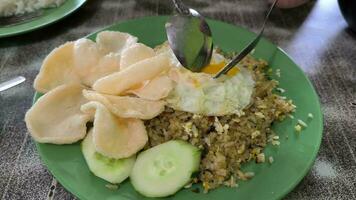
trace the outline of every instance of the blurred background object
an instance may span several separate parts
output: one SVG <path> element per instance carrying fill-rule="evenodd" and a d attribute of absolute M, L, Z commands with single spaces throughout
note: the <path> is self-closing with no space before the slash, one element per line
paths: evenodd
<path fill-rule="evenodd" d="M 341 12 L 351 29 L 356 32 L 356 1 L 354 0 L 338 0 L 339 5 Z"/>

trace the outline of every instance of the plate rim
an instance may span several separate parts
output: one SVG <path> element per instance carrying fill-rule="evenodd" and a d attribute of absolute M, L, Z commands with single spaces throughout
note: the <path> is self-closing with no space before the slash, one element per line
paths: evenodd
<path fill-rule="evenodd" d="M 56 17 L 52 18 L 49 19 L 44 22 L 31 27 L 17 29 L 13 31 L 7 31 L 6 29 L 11 27 L 12 28 L 23 25 L 33 23 L 33 19 L 27 22 L 15 25 L 8 27 L 4 27 L 0 28 L 0 39 L 3 38 L 20 35 L 26 33 L 43 28 L 61 20 L 72 14 L 85 4 L 88 0 L 73 0 L 77 2 L 74 6 L 64 12 L 60 15 Z M 59 7 L 53 8 L 48 8 L 53 10 L 60 9 L 60 5 Z M 44 17 L 48 17 L 46 15 L 44 16 L 40 16 L 34 20 Z M 65 1 L 64 4 L 66 3 Z"/>
<path fill-rule="evenodd" d="M 290 61 L 296 66 L 297 70 L 301 72 L 306 80 L 308 85 L 311 87 L 313 93 L 316 98 L 317 110 L 320 114 L 318 119 L 321 123 L 318 126 L 318 130 L 320 130 L 319 137 L 315 144 L 316 148 L 311 157 L 308 163 L 306 163 L 307 167 L 299 174 L 301 174 L 296 181 L 293 182 L 283 193 L 281 192 L 275 199 L 281 199 L 291 192 L 305 177 L 314 165 L 315 161 L 320 150 L 320 146 L 321 144 L 324 131 L 324 116 L 321 107 L 320 98 L 316 91 L 314 86 L 308 76 L 304 72 L 300 66 L 292 59 L 290 55 L 286 53 L 283 49 L 278 46 L 265 37 L 260 38 L 269 44 L 275 47 Z M 73 195 L 83 200 L 88 199 L 80 194 L 75 192 L 69 185 L 61 176 L 57 176 L 57 173 L 53 171 L 53 167 L 49 167 L 48 164 L 49 163 L 48 159 L 42 156 L 40 148 L 39 143 L 35 142 L 36 148 L 39 153 L 40 158 L 44 164 L 51 173 L 61 184 L 61 185 Z M 83 37 L 87 38 L 96 34 L 102 31 L 110 29 L 113 27 L 123 23 L 129 23 L 140 20 L 149 19 L 161 18 L 162 19 L 167 18 L 171 15 L 162 15 L 158 16 L 146 16 L 123 20 L 104 27 Z M 209 18 L 207 18 L 208 22 L 220 23 L 226 25 L 235 27 L 243 30 L 254 36 L 257 34 L 240 25 L 237 25 L 222 21 Z M 33 105 L 40 94 L 40 93 L 35 91 L 33 98 Z"/>

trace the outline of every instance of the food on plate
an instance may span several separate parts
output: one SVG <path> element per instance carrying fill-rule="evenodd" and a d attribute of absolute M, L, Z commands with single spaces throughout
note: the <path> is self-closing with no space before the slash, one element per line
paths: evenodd
<path fill-rule="evenodd" d="M 124 69 L 102 78 L 96 81 L 93 86 L 93 89 L 99 92 L 106 94 L 118 95 L 146 81 L 150 80 L 158 75 L 162 74 L 170 69 L 168 57 L 160 54 L 154 57 L 145 59 L 138 62 Z"/>
<path fill-rule="evenodd" d="M 128 158 L 120 159 L 116 159 L 108 158 L 98 153 L 95 148 L 93 141 L 93 133 L 91 129 L 88 133 L 84 140 L 82 141 L 81 146 L 82 152 L 86 162 L 91 172 L 97 176 L 111 183 L 116 184 L 121 182 L 127 178 L 130 174 L 134 165 L 136 159 L 134 155 Z"/>
<path fill-rule="evenodd" d="M 94 91 L 87 90 L 83 90 L 83 96 L 87 99 L 91 101 L 96 101 L 102 103 L 112 113 L 118 117 L 125 118 L 151 119 L 160 114 L 164 110 L 165 106 L 165 101 L 152 101 L 140 98 L 127 96 L 118 96 L 102 94 Z"/>
<path fill-rule="evenodd" d="M 39 92 L 45 93 L 61 85 L 71 83 L 80 83 L 80 80 L 77 74 L 74 73 L 73 67 L 74 63 L 73 58 L 73 54 L 74 42 L 68 42 L 56 48 L 47 56 L 43 62 L 39 73 L 34 81 L 34 88 Z"/>
<path fill-rule="evenodd" d="M 187 141 L 195 146 L 203 149 L 202 159 L 200 164 L 199 175 L 194 182 L 202 182 L 203 187 L 205 192 L 223 185 L 231 187 L 235 187 L 238 180 L 246 180 L 251 178 L 250 172 L 242 172 L 241 165 L 250 161 L 262 161 L 260 158 L 264 155 L 263 150 L 269 142 L 273 145 L 279 145 L 278 137 L 271 127 L 273 122 L 280 121 L 284 119 L 286 115 L 294 111 L 295 107 L 290 100 L 284 98 L 273 92 L 273 89 L 277 87 L 278 83 L 276 80 L 271 80 L 265 73 L 267 67 L 267 63 L 261 60 L 257 60 L 249 56 L 239 63 L 238 68 L 241 68 L 238 73 L 243 69 L 249 70 L 252 75 L 254 82 L 253 92 L 250 101 L 246 107 L 242 109 L 242 113 L 229 114 L 220 116 L 210 116 L 203 114 L 188 112 L 180 110 L 176 110 L 168 105 L 165 110 L 159 116 L 145 122 L 149 138 L 149 142 L 146 148 L 149 148 L 171 140 L 180 139 Z M 213 71 L 220 71 L 219 66 L 215 65 L 218 68 Z"/>
<path fill-rule="evenodd" d="M 169 94 L 173 88 L 173 81 L 166 75 L 162 75 L 156 77 L 151 80 L 147 81 L 139 87 L 137 88 L 126 91 L 126 93 L 131 94 L 133 94 L 143 99 L 152 100 L 158 100 L 166 98 Z"/>
<path fill-rule="evenodd" d="M 147 197 L 161 197 L 171 195 L 187 184 L 201 183 L 205 192 L 223 185 L 235 188 L 238 180 L 247 180 L 253 177 L 254 172 L 244 172 L 241 168 L 242 164 L 252 161 L 263 163 L 272 155 L 265 155 L 263 151 L 268 143 L 276 146 L 280 144 L 279 137 L 271 128 L 272 123 L 282 120 L 296 109 L 291 100 L 278 95 L 278 82 L 267 76 L 267 63 L 249 56 L 242 60 L 233 70 L 217 79 L 212 78 L 232 58 L 216 48 L 213 52 L 211 63 L 199 73 L 189 71 L 181 66 L 166 42 L 153 49 L 141 43 L 137 43 L 137 38 L 126 33 L 105 31 L 98 34 L 95 42 L 85 39 L 69 42 L 52 51 L 44 61 L 39 74 L 36 78 L 34 86 L 38 92 L 47 92 L 30 110 L 26 116 L 30 116 L 37 109 L 35 116 L 26 120 L 29 129 L 37 142 L 46 142 L 55 143 L 68 137 L 64 132 L 55 140 L 44 140 L 36 135 L 46 135 L 45 129 L 53 133 L 54 129 L 63 130 L 71 128 L 58 122 L 67 121 L 73 113 L 74 123 L 80 122 L 83 128 L 87 120 L 94 123 L 88 124 L 90 132 L 82 145 L 91 147 L 82 149 L 90 170 L 96 175 L 112 183 L 118 183 L 124 180 L 132 168 L 131 181 L 137 191 Z M 52 94 L 62 90 L 77 84 L 75 95 L 68 92 L 59 97 Z M 36 119 L 37 128 L 42 130 L 41 134 L 34 135 L 32 126 L 33 122 L 29 119 Z M 81 136 L 71 142 L 84 138 L 87 130 L 81 129 L 77 134 Z M 66 120 L 54 118 L 47 119 L 47 115 L 62 117 Z M 41 109 L 49 111 L 42 116 L 38 116 Z M 51 110 L 50 106 L 58 101 L 59 105 Z M 47 109 L 43 108 L 42 104 L 47 104 Z M 45 96 L 54 96 L 50 100 Z M 78 122 L 78 115 L 83 117 Z"/>
<path fill-rule="evenodd" d="M 146 131 L 143 123 L 140 119 L 128 118 L 119 118 L 115 116 L 102 104 L 98 102 L 92 101 L 81 106 L 81 111 L 86 114 L 92 117 L 93 123 L 93 140 L 96 151 L 107 157 L 112 158 L 118 159 L 123 158 L 127 158 L 135 154 L 144 147 L 148 139 Z"/>
<path fill-rule="evenodd" d="M 83 38 L 78 40 L 74 42 L 73 53 L 73 57 L 74 61 L 73 68 L 74 72 L 78 77 L 81 81 L 81 83 L 87 86 L 92 86 L 96 80 L 100 78 L 108 75 L 119 70 L 119 66 L 120 58 L 118 54 L 114 52 L 110 52 L 106 54 L 106 52 L 101 51 L 98 44 L 88 39 Z"/>
<path fill-rule="evenodd" d="M 38 100 L 25 115 L 25 122 L 31 136 L 37 141 L 43 143 L 66 144 L 77 142 L 79 140 L 84 138 L 87 130 L 86 125 L 90 118 L 87 114 L 82 113 L 80 110 L 81 105 L 87 102 L 87 101 L 82 94 L 84 87 L 78 84 L 69 84 L 60 86 L 43 95 Z"/>
<path fill-rule="evenodd" d="M 198 148 L 184 141 L 178 140 L 172 140 L 144 151 L 139 154 L 133 168 L 130 178 L 132 184 L 137 191 L 147 197 L 163 197 L 171 195 L 175 193 L 184 186 L 191 181 L 192 173 L 198 171 L 199 167 L 201 153 Z"/>
<path fill-rule="evenodd" d="M 17 15 L 21 15 L 21 14 L 33 12 L 40 9 L 44 8 L 48 8 L 57 7 L 61 5 L 66 1 L 64 0 L 1 0 L 0 3 L 0 17 Z"/>
<path fill-rule="evenodd" d="M 233 114 L 241 115 L 244 112 L 242 111 L 251 101 L 251 97 L 254 90 L 255 82 L 252 77 L 252 74 L 247 69 L 241 68 L 240 72 L 235 75 L 228 78 L 218 79 L 212 79 L 210 74 L 202 73 L 194 73 L 182 68 L 181 69 L 171 70 L 172 78 L 176 84 L 173 90 L 166 100 L 168 104 L 168 106 L 174 109 L 208 116 L 219 116 Z"/>
<path fill-rule="evenodd" d="M 137 43 L 125 49 L 122 53 L 122 58 L 120 64 L 120 70 L 122 70 L 142 60 L 155 56 L 155 51 L 151 48 L 145 45 L 140 43 Z"/>
<path fill-rule="evenodd" d="M 98 33 L 96 37 L 96 43 L 98 44 L 100 49 L 104 54 L 108 54 L 112 52 L 119 54 L 120 54 L 126 49 L 137 43 L 138 38 L 127 33 L 114 31 L 103 31 L 99 33 Z"/>
<path fill-rule="evenodd" d="M 60 85 L 73 82 L 82 84 L 91 87 L 97 79 L 120 70 L 120 63 L 121 53 L 125 47 L 126 48 L 136 43 L 137 38 L 125 33 L 107 31 L 103 31 L 97 35 L 96 43 L 86 39 L 82 39 L 72 42 L 68 42 L 55 49 L 46 57 L 34 82 L 34 87 L 36 91 L 44 93 L 49 91 Z"/>

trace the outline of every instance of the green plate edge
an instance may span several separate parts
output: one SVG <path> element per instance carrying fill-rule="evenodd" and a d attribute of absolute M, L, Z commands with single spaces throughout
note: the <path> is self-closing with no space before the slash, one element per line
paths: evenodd
<path fill-rule="evenodd" d="M 35 19 L 26 22 L 11 26 L 0 28 L 0 38 L 1 38 L 18 35 L 21 34 L 35 30 L 39 29 L 46 26 L 54 23 L 60 20 L 69 15 L 75 11 L 83 5 L 87 0 L 66 0 L 61 6 L 54 8 L 52 8 L 44 9 L 44 14 L 41 16 Z"/>
<path fill-rule="evenodd" d="M 314 134 L 318 137 L 313 142 L 314 147 L 312 152 L 309 152 L 309 159 L 304 163 L 305 167 L 298 172 L 298 178 L 291 182 L 289 185 L 285 186 L 283 192 L 271 195 L 274 197 L 263 197 L 263 199 L 280 199 L 282 198 L 295 188 L 295 187 L 304 177 L 312 167 L 317 155 L 321 142 L 323 130 L 323 118 L 319 98 L 313 86 L 310 81 L 304 73 L 283 50 L 276 46 L 263 37 L 256 49 L 255 57 L 261 57 L 263 53 L 259 52 L 259 46 L 266 45 L 275 47 L 275 53 L 280 53 L 282 57 L 283 57 L 295 65 L 295 70 L 303 75 L 303 79 L 311 90 L 312 95 L 315 99 L 314 103 L 316 113 L 312 113 L 315 115 L 311 122 L 315 121 L 319 122 L 316 126 L 317 130 Z M 43 155 L 48 147 L 56 145 L 35 143 L 42 160 L 52 174 L 65 188 L 80 199 L 89 199 L 85 196 L 74 189 L 68 181 L 61 176 L 59 172 L 55 170 L 55 165 L 51 165 L 51 161 Z M 168 16 L 153 16 L 151 17 L 145 17 L 128 20 L 123 21 L 105 28 L 87 36 L 89 39 L 94 39 L 97 33 L 104 30 L 117 30 L 124 26 L 123 30 L 129 28 L 131 23 L 150 21 L 157 21 L 154 23 L 161 23 L 167 20 Z M 234 41 L 239 48 L 240 49 L 248 43 L 256 34 L 238 26 L 236 26 L 223 22 L 209 19 L 208 22 L 212 27 L 213 35 L 214 33 L 214 26 L 223 26 L 238 29 L 248 35 L 241 41 Z M 36 92 L 34 96 L 34 103 L 42 94 Z M 212 191 L 210 194 L 217 191 L 229 189 L 231 188 L 222 188 Z M 136 194 L 130 197 L 142 199 L 143 197 Z M 159 39 L 152 41 L 152 43 L 158 44 L 162 41 Z M 201 198 L 200 196 L 199 199 L 210 199 L 209 194 Z M 247 170 L 252 168 L 249 166 L 242 168 Z M 304 133 L 302 131 L 301 136 L 290 136 L 293 137 L 302 137 Z M 128 196 L 121 198 L 124 199 L 132 199 Z M 273 149 L 268 152 L 279 152 Z M 222 49 L 226 51 L 232 51 L 232 49 Z M 97 178 L 99 182 L 106 183 L 98 178 Z M 79 145 L 77 143 L 67 146 Z M 174 196 L 166 198 L 171 200 Z M 269 145 L 266 150 L 272 147 Z M 247 184 L 244 181 L 241 185 Z M 108 189 L 108 193 L 113 192 Z M 288 118 L 284 121 L 290 121 Z M 260 165 L 256 165 L 258 169 L 261 164 Z M 248 182 L 251 182 L 255 179 L 252 179 Z M 237 191 L 241 190 L 238 187 Z M 303 116 L 307 114 L 304 112 Z M 128 31 L 127 29 L 122 31 Z M 272 75 L 272 77 L 276 77 Z M 252 164 L 250 163 L 246 165 Z M 134 191 L 132 190 L 128 192 Z"/>

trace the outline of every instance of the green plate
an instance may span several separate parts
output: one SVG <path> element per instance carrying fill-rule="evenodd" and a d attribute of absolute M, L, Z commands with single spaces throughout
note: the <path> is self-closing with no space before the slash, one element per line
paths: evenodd
<path fill-rule="evenodd" d="M 238 188 L 221 187 L 206 194 L 193 192 L 189 189 L 184 189 L 167 199 L 188 199 L 192 200 L 205 199 L 232 199 L 269 200 L 280 199 L 288 193 L 301 181 L 313 164 L 318 151 L 322 135 L 323 122 L 318 97 L 311 83 L 299 67 L 280 49 L 269 41 L 262 39 L 253 55 L 257 58 L 262 58 L 268 61 L 273 69 L 280 69 L 281 77 L 272 77 L 280 81 L 280 86 L 286 90 L 285 95 L 293 100 L 298 108 L 294 115 L 295 119 L 287 119 L 281 123 L 274 123 L 273 128 L 280 136 L 281 146 L 268 146 L 265 150 L 266 156 L 273 156 L 274 160 L 272 164 L 265 163 L 261 164 L 249 163 L 242 167 L 246 170 L 255 171 L 255 177 L 248 181 L 240 181 Z M 80 151 L 80 143 L 70 145 L 37 144 L 38 151 L 43 161 L 51 172 L 64 187 L 79 198 L 88 200 L 107 199 L 123 200 L 132 199 L 143 199 L 144 197 L 135 192 L 128 179 L 121 184 L 119 189 L 115 191 L 105 188 L 106 182 L 94 176 L 89 170 Z M 146 17 L 138 19 L 118 23 L 103 30 L 111 30 L 128 32 L 138 37 L 141 42 L 153 47 L 160 44 L 166 40 L 164 25 L 168 17 Z M 237 26 L 213 20 L 209 20 L 215 43 L 225 51 L 239 51 L 256 35 Z M 301 119 L 308 123 L 308 127 L 299 134 L 293 130 L 297 119 Z M 313 113 L 314 119 L 308 119 L 307 113 Z M 87 37 L 94 39 L 95 33 Z M 35 100 L 41 95 L 35 94 Z M 201 187 L 198 183 L 195 187 Z"/>
<path fill-rule="evenodd" d="M 65 17 L 70 14 L 76 10 L 86 2 L 86 0 L 66 0 L 61 6 L 54 8 L 44 9 L 44 14 L 32 20 L 22 23 L 11 26 L 5 27 L 0 28 L 0 38 L 5 37 L 16 35 L 27 32 L 32 31 L 53 23 Z"/>

